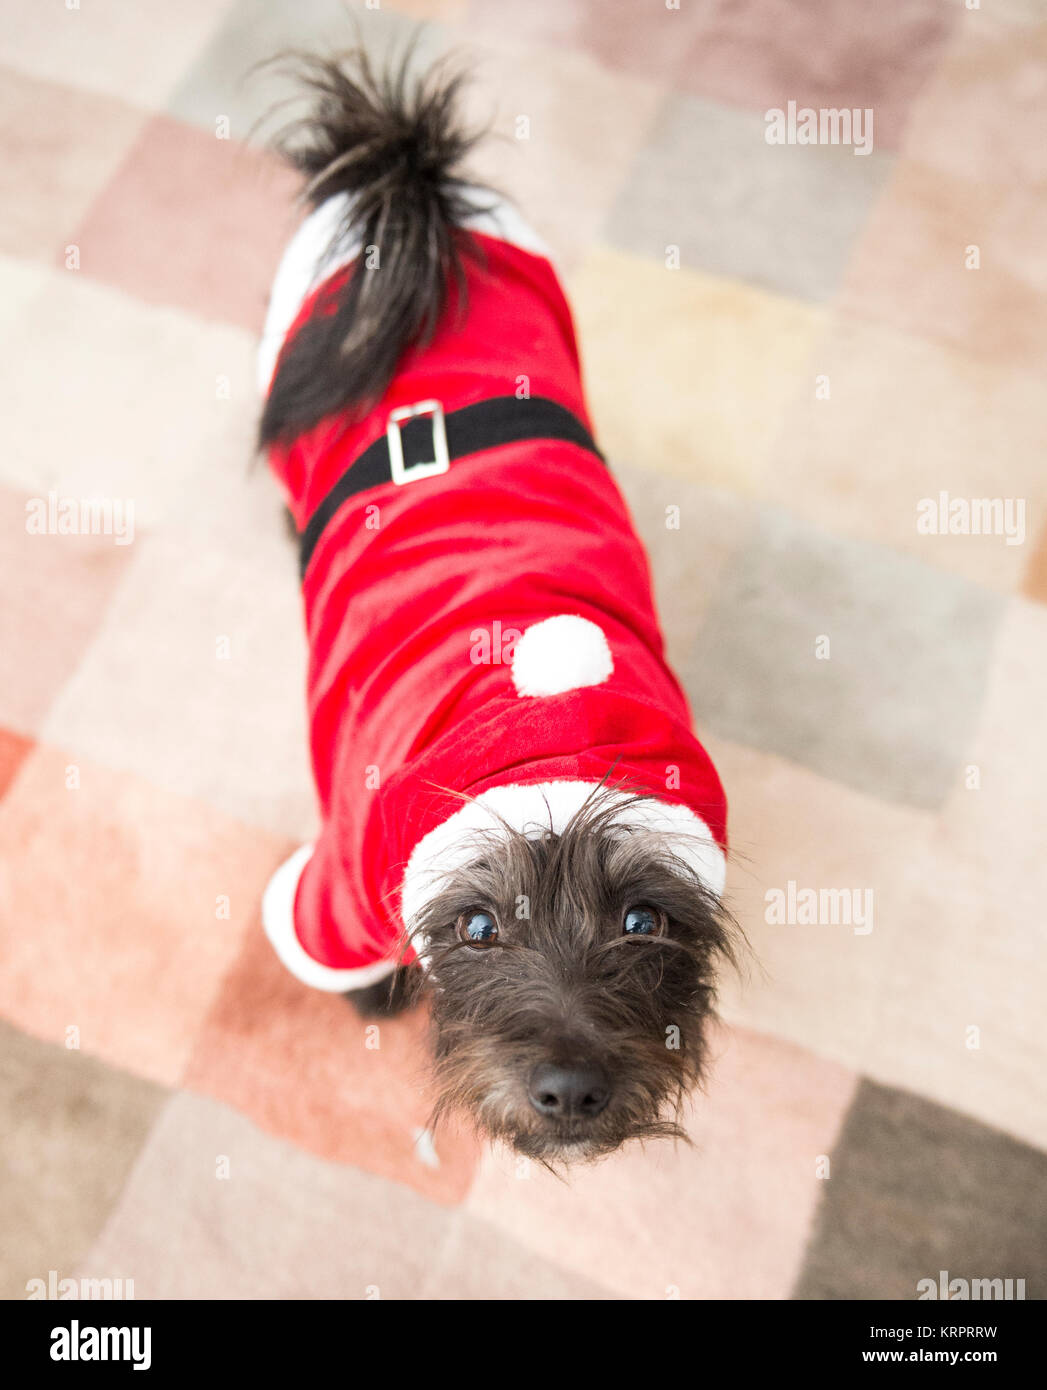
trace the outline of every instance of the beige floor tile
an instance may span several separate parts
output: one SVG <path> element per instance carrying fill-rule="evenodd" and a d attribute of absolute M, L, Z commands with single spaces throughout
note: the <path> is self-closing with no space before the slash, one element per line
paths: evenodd
<path fill-rule="evenodd" d="M 689 269 L 674 270 L 595 246 L 570 280 L 590 403 L 603 448 L 624 463 L 709 486 L 758 495 L 785 409 L 797 395 L 813 389 L 812 349 L 825 316 L 820 309 Z"/>
<path fill-rule="evenodd" d="M 793 402 L 781 430 L 766 477 L 767 494 L 783 507 L 834 533 L 874 541 L 1007 593 L 1018 589 L 1038 528 L 1047 518 L 1047 471 L 1042 467 L 1047 409 L 1039 377 L 848 314 L 835 315 L 812 353 L 816 374 L 827 378 L 828 400 L 817 396 L 814 386 Z M 937 510 L 942 492 L 951 499 L 1009 499 L 1022 510 L 1013 512 L 1013 545 L 1005 535 L 922 534 L 917 528 L 919 503 L 930 498 Z"/>

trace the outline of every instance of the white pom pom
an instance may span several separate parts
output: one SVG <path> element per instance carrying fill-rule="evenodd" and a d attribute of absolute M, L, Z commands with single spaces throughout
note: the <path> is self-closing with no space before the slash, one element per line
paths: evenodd
<path fill-rule="evenodd" d="M 608 642 L 602 630 L 593 622 L 576 615 L 560 615 L 543 620 L 527 629 L 514 646 L 511 673 L 517 693 L 522 696 L 548 696 L 603 683 L 612 675 L 613 663 Z"/>

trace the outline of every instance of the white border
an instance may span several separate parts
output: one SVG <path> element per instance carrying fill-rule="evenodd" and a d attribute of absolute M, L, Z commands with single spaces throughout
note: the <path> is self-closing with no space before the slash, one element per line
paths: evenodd
<path fill-rule="evenodd" d="M 265 890 L 262 902 L 262 913 L 264 929 L 278 957 L 291 974 L 310 987 L 330 993 L 342 993 L 366 987 L 388 977 L 397 967 L 397 959 L 381 961 L 361 967 L 337 969 L 323 965 L 307 954 L 297 938 L 294 922 L 294 907 L 297 889 L 301 876 L 314 851 L 313 843 L 302 846 L 276 870 Z"/>

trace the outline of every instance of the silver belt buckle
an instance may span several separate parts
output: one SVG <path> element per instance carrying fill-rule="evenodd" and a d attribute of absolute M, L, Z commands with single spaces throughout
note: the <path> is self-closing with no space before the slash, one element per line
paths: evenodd
<path fill-rule="evenodd" d="M 449 458 L 442 403 L 436 400 L 427 400 L 413 405 L 400 407 L 390 412 L 387 424 L 387 437 L 392 479 L 395 484 L 402 485 L 422 478 L 443 474 L 449 470 Z M 432 416 L 433 457 L 431 461 L 405 466 L 400 428 L 401 422 L 423 414 Z"/>

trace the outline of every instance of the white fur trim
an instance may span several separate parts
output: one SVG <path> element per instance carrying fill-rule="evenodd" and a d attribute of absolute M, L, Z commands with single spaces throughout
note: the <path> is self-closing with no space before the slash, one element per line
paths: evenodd
<path fill-rule="evenodd" d="M 464 190 L 464 194 L 477 210 L 463 222 L 463 226 L 469 230 L 509 243 L 536 256 L 552 261 L 552 251 L 544 241 L 529 225 L 513 204 L 481 188 L 471 187 Z"/>
<path fill-rule="evenodd" d="M 331 243 L 348 199 L 347 194 L 339 194 L 325 201 L 301 223 L 285 250 L 272 285 L 265 324 L 257 355 L 257 388 L 262 397 L 268 393 L 277 360 L 285 338 L 307 297 L 320 283 L 356 257 L 361 247 L 358 240 L 338 248 L 332 254 Z"/>
<path fill-rule="evenodd" d="M 362 248 L 359 238 L 345 241 L 332 248 L 332 242 L 349 202 L 349 195 L 342 192 L 326 200 L 301 223 L 284 252 L 272 286 L 264 329 L 257 356 L 257 388 L 262 397 L 268 393 L 281 347 L 305 300 L 323 281 L 357 258 Z M 466 228 L 507 242 L 535 255 L 551 259 L 550 250 L 509 202 L 472 186 L 463 193 L 478 210 L 463 223 Z"/>
<path fill-rule="evenodd" d="M 385 960 L 357 968 L 336 969 L 326 966 L 310 957 L 298 941 L 294 924 L 294 906 L 297 889 L 303 870 L 313 854 L 314 846 L 307 843 L 301 847 L 276 870 L 266 888 L 262 899 L 262 913 L 264 929 L 277 955 L 285 967 L 304 984 L 324 992 L 341 993 L 366 987 L 388 977 L 396 968 L 397 960 Z"/>
<path fill-rule="evenodd" d="M 528 628 L 516 642 L 513 650 L 511 672 L 513 682 L 519 696 L 551 696 L 577 689 L 603 684 L 613 672 L 613 661 L 605 634 L 595 623 L 576 615 L 559 615 L 541 621 Z"/>
<path fill-rule="evenodd" d="M 409 858 L 402 885 L 402 913 L 407 930 L 412 931 L 421 913 L 448 874 L 465 866 L 475 854 L 476 832 L 499 832 L 506 825 L 532 839 L 549 830 L 560 834 L 599 784 L 585 781 L 559 781 L 527 785 L 507 785 L 490 788 L 419 840 Z M 726 872 L 725 856 L 704 821 L 686 806 L 653 800 L 632 801 L 624 792 L 617 823 L 632 828 L 671 834 L 673 850 L 692 868 L 706 888 L 718 898 L 723 894 Z M 420 960 L 425 965 L 425 942 L 414 943 Z"/>

